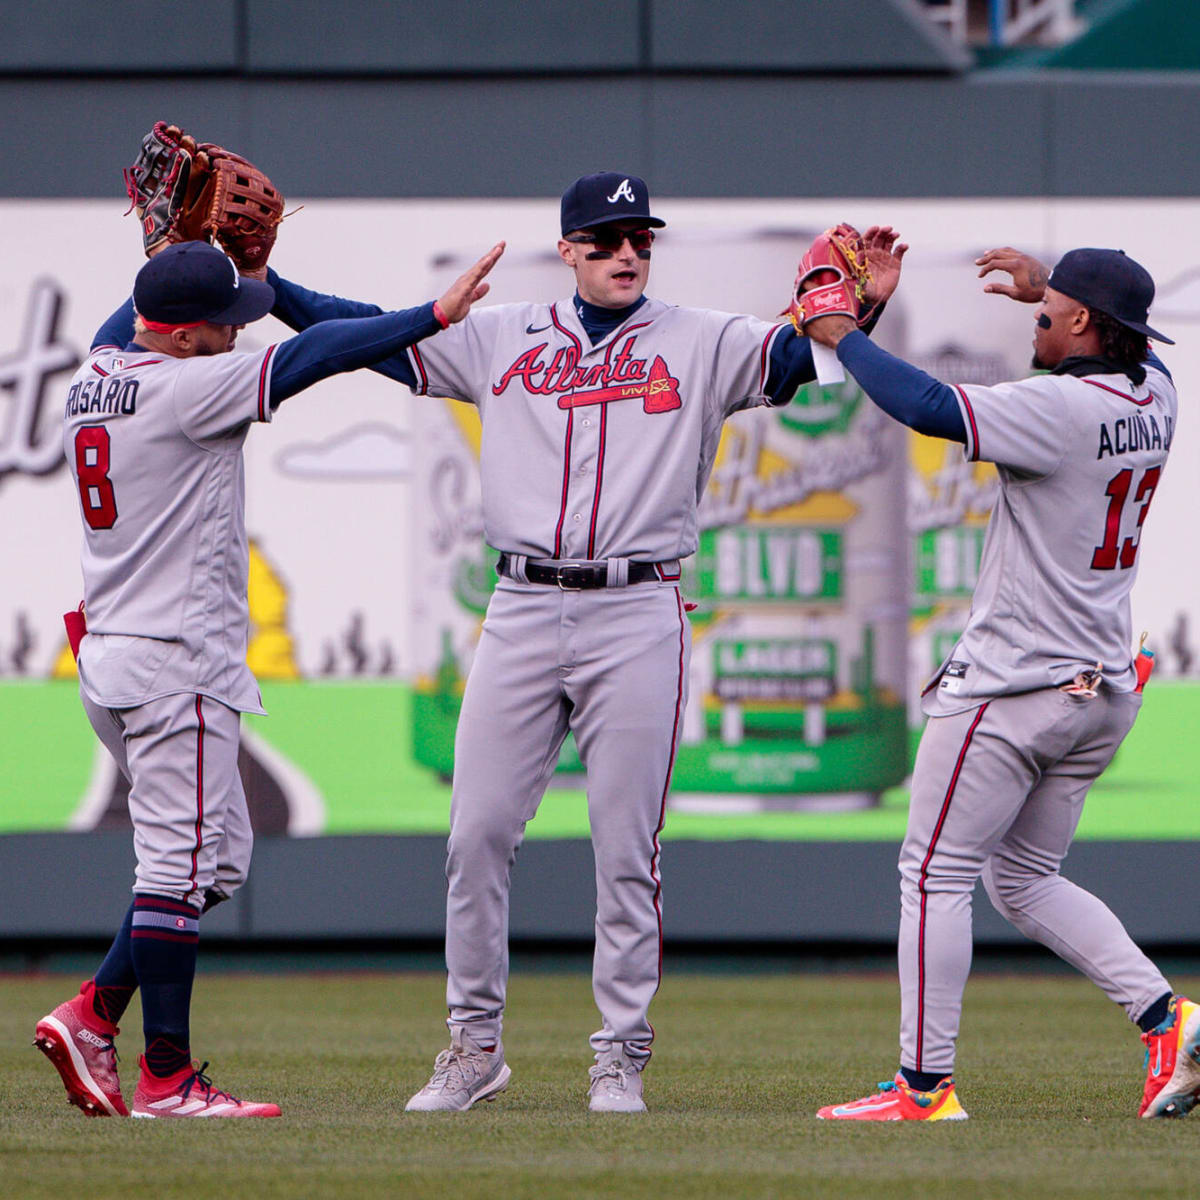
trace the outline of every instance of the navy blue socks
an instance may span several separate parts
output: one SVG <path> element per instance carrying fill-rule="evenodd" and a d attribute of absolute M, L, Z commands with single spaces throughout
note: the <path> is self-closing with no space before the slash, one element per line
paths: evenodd
<path fill-rule="evenodd" d="M 91 1002 L 93 1014 L 105 1025 L 117 1026 L 137 987 L 137 978 L 133 965 L 130 937 L 134 907 L 132 902 L 123 922 L 105 958 L 94 975 Z"/>
<path fill-rule="evenodd" d="M 1154 1031 L 1167 1017 L 1172 994 L 1171 992 L 1167 992 L 1152 1004 L 1138 1019 L 1137 1023 L 1142 1032 L 1147 1033 Z"/>
<path fill-rule="evenodd" d="M 146 1046 L 145 1061 L 148 1071 L 159 1077 L 169 1076 L 190 1065 L 190 1004 L 199 940 L 199 913 L 194 907 L 181 901 L 153 895 L 136 895 L 131 913 L 130 941 L 132 962 L 140 990 Z"/>

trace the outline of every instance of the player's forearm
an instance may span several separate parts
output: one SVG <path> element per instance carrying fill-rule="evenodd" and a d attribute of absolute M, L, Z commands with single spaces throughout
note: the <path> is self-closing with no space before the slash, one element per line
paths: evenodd
<path fill-rule="evenodd" d="M 888 414 L 918 432 L 966 443 L 966 430 L 954 389 L 872 343 L 861 331 L 855 330 L 842 336 L 837 346 L 838 357 L 871 399 Z"/>
<path fill-rule="evenodd" d="M 799 387 L 816 379 L 816 372 L 809 339 L 789 328 L 782 331 L 773 344 L 770 357 L 770 369 L 765 391 L 774 404 L 787 404 L 794 396 Z M 874 307 L 862 328 L 863 332 L 869 335 L 876 326 L 886 306 L 886 301 L 882 301 Z"/>
<path fill-rule="evenodd" d="M 350 300 L 330 294 L 315 292 L 280 277 L 272 268 L 268 268 L 267 281 L 275 289 L 276 301 L 271 314 L 294 330 L 302 331 L 319 322 L 334 319 L 373 317 L 383 314 L 385 310 L 376 305 Z"/>
<path fill-rule="evenodd" d="M 132 296 L 107 319 L 94 336 L 91 346 L 93 350 L 102 346 L 110 346 L 125 347 L 134 338 L 134 319 L 135 313 Z"/>
<path fill-rule="evenodd" d="M 371 317 L 322 321 L 280 344 L 272 360 L 271 389 L 272 406 L 318 381 L 334 374 L 371 366 L 411 386 L 417 382 L 402 352 L 407 347 L 443 328 L 435 316 L 431 302 L 416 308 Z"/>

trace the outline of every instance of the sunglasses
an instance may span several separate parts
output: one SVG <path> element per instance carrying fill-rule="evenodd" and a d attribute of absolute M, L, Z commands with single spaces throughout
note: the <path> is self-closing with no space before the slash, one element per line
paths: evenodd
<path fill-rule="evenodd" d="M 610 256 L 620 250 L 625 240 L 629 241 L 631 248 L 640 255 L 648 255 L 655 238 L 654 232 L 650 229 L 625 230 L 611 227 L 599 227 L 589 232 L 570 235 L 564 240 L 578 244 L 595 245 L 595 253 Z"/>

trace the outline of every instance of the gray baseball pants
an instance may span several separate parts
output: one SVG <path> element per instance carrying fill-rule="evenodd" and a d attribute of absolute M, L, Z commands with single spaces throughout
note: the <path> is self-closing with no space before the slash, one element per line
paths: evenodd
<path fill-rule="evenodd" d="M 133 891 L 173 897 L 199 905 L 208 889 L 215 886 L 225 896 L 231 895 L 247 878 L 254 838 L 237 763 L 241 714 L 215 700 L 190 693 L 171 695 L 128 709 L 109 709 L 97 704 L 81 691 L 82 702 L 93 728 L 130 783 L 129 802 L 137 865 Z"/>
<path fill-rule="evenodd" d="M 995 908 L 1025 935 L 1047 946 L 1093 981 L 1134 1020 L 1170 988 L 1164 976 L 1133 942 L 1120 922 L 1101 900 L 1063 878 L 1059 869 L 1075 834 L 1088 788 L 1107 766 L 1133 724 L 1141 702 L 1140 694 L 1114 693 L 1102 684 L 1095 698 L 1078 697 L 1056 688 L 998 698 L 963 713 L 929 718 L 915 763 L 907 831 L 900 855 L 901 919 L 898 954 L 901 989 L 901 1066 L 923 1072 L 952 1074 L 962 999 L 972 956 L 972 892 L 980 874 Z"/>
<path fill-rule="evenodd" d="M 672 583 L 643 583 L 626 587 L 568 591 L 501 578 L 493 595 L 466 686 L 457 732 L 447 867 L 448 890 L 446 939 L 448 1026 L 464 1028 L 479 1045 L 500 1041 L 507 983 L 510 873 L 528 821 L 535 815 L 569 727 L 585 767 L 597 897 L 593 989 L 602 1024 L 590 1040 L 597 1053 L 621 1042 L 636 1065 L 648 1060 L 653 1032 L 647 1013 L 661 976 L 661 894 L 658 840 L 685 702 L 691 634 L 678 587 Z"/>

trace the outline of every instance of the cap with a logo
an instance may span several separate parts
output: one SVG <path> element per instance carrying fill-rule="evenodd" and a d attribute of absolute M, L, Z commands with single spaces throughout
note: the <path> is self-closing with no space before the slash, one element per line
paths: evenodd
<path fill-rule="evenodd" d="M 649 227 L 664 227 L 666 222 L 650 215 L 648 187 L 642 178 L 612 172 L 603 172 L 579 178 L 566 189 L 561 198 L 561 231 L 564 236 L 570 232 L 617 220 L 637 219 Z"/>
<path fill-rule="evenodd" d="M 1048 282 L 1049 287 L 1089 307 L 1106 314 L 1131 329 L 1166 344 L 1175 343 L 1146 324 L 1155 292 L 1155 285 L 1148 271 L 1121 250 L 1090 248 L 1079 248 L 1067 252 L 1053 269 Z"/>
<path fill-rule="evenodd" d="M 219 248 L 201 241 L 190 241 L 171 245 L 150 259 L 139 271 L 135 280 L 133 297 L 136 310 L 145 321 L 163 325 L 193 325 L 205 322 L 221 325 L 244 325 L 265 316 L 274 305 L 275 290 L 265 282 L 241 277 L 233 261 Z"/>

